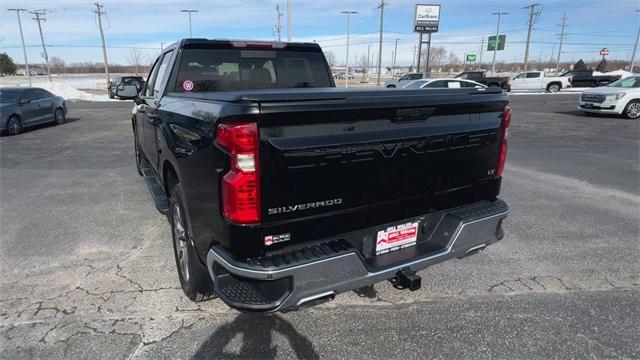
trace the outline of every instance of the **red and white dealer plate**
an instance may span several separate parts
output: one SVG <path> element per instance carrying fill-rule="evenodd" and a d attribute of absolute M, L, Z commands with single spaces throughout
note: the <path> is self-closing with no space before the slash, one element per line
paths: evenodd
<path fill-rule="evenodd" d="M 389 227 L 385 230 L 377 231 L 376 251 L 376 255 L 380 255 L 412 246 L 416 245 L 419 223 L 420 222 L 412 222 Z"/>

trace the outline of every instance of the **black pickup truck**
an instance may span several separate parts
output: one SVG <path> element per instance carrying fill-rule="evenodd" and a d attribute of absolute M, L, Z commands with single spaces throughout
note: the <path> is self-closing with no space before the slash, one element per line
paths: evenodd
<path fill-rule="evenodd" d="M 569 81 L 570 81 L 572 87 L 595 87 L 607 85 L 611 83 L 620 79 L 622 77 L 619 75 L 593 75 L 594 70 L 573 70 L 564 73 L 559 76 L 564 77 L 570 77 Z"/>
<path fill-rule="evenodd" d="M 486 76 L 486 71 L 469 71 L 458 74 L 455 78 L 467 79 L 486 85 L 490 87 L 499 87 L 506 91 L 511 91 L 511 77 L 490 77 Z"/>
<path fill-rule="evenodd" d="M 366 89 L 356 90 L 335 88 L 329 67 L 319 46 L 311 43 L 281 43 L 220 40 L 185 39 L 164 49 L 152 68 L 145 86 L 138 96 L 130 85 L 122 88 L 118 96 L 135 100 L 132 124 L 137 169 L 147 183 L 158 211 L 167 215 L 172 229 L 177 269 L 182 289 L 195 302 L 217 296 L 230 306 L 243 311 L 269 312 L 297 309 L 331 299 L 338 293 L 363 288 L 388 279 L 398 288 L 419 289 L 421 282 L 417 271 L 445 260 L 474 254 L 503 238 L 502 223 L 510 210 L 498 197 L 506 154 L 506 135 L 511 116 L 507 97 L 500 88 L 408 90 Z"/>

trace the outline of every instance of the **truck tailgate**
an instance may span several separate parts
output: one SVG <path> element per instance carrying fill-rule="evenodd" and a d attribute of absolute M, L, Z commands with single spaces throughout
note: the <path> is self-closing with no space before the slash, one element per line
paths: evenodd
<path fill-rule="evenodd" d="M 341 231 L 371 226 L 370 222 L 392 220 L 399 215 L 423 214 L 467 202 L 494 199 L 500 186 L 490 192 L 482 185 L 496 180 L 495 172 L 498 161 L 501 115 L 509 100 L 500 90 L 448 89 L 444 90 L 393 90 L 338 92 L 334 94 L 305 92 L 305 98 L 292 101 L 271 100 L 268 96 L 253 98 L 260 103 L 260 140 L 262 224 L 266 227 L 299 220 L 338 217 L 346 213 L 358 213 L 351 224 L 343 224 Z M 324 231 L 315 231 L 320 237 Z"/>

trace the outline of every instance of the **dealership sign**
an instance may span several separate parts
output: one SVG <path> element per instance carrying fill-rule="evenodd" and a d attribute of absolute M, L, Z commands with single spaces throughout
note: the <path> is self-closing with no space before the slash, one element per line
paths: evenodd
<path fill-rule="evenodd" d="M 603 48 L 602 50 L 601 48 L 600 55 L 604 57 L 605 56 L 609 55 L 609 50 L 607 48 Z"/>
<path fill-rule="evenodd" d="M 466 54 L 466 58 L 465 61 L 468 62 L 475 62 L 476 60 L 476 54 Z"/>
<path fill-rule="evenodd" d="M 417 4 L 416 7 L 414 22 L 414 32 L 427 33 L 437 32 L 439 27 L 440 5 L 426 4 Z"/>

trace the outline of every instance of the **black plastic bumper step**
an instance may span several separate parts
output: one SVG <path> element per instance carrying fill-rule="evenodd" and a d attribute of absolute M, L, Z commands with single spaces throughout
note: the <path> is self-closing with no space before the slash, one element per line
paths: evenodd
<path fill-rule="evenodd" d="M 257 269 L 266 270 L 273 268 L 277 268 L 288 267 L 303 264 L 312 261 L 317 261 L 352 251 L 353 248 L 346 240 L 340 239 L 320 243 L 310 244 L 305 246 L 276 253 L 272 253 L 265 256 L 246 259 L 245 261 L 248 265 Z"/>
<path fill-rule="evenodd" d="M 167 215 L 169 211 L 169 200 L 166 194 L 163 186 L 155 172 L 147 161 L 143 160 L 141 167 L 142 173 L 156 207 L 161 214 Z"/>

